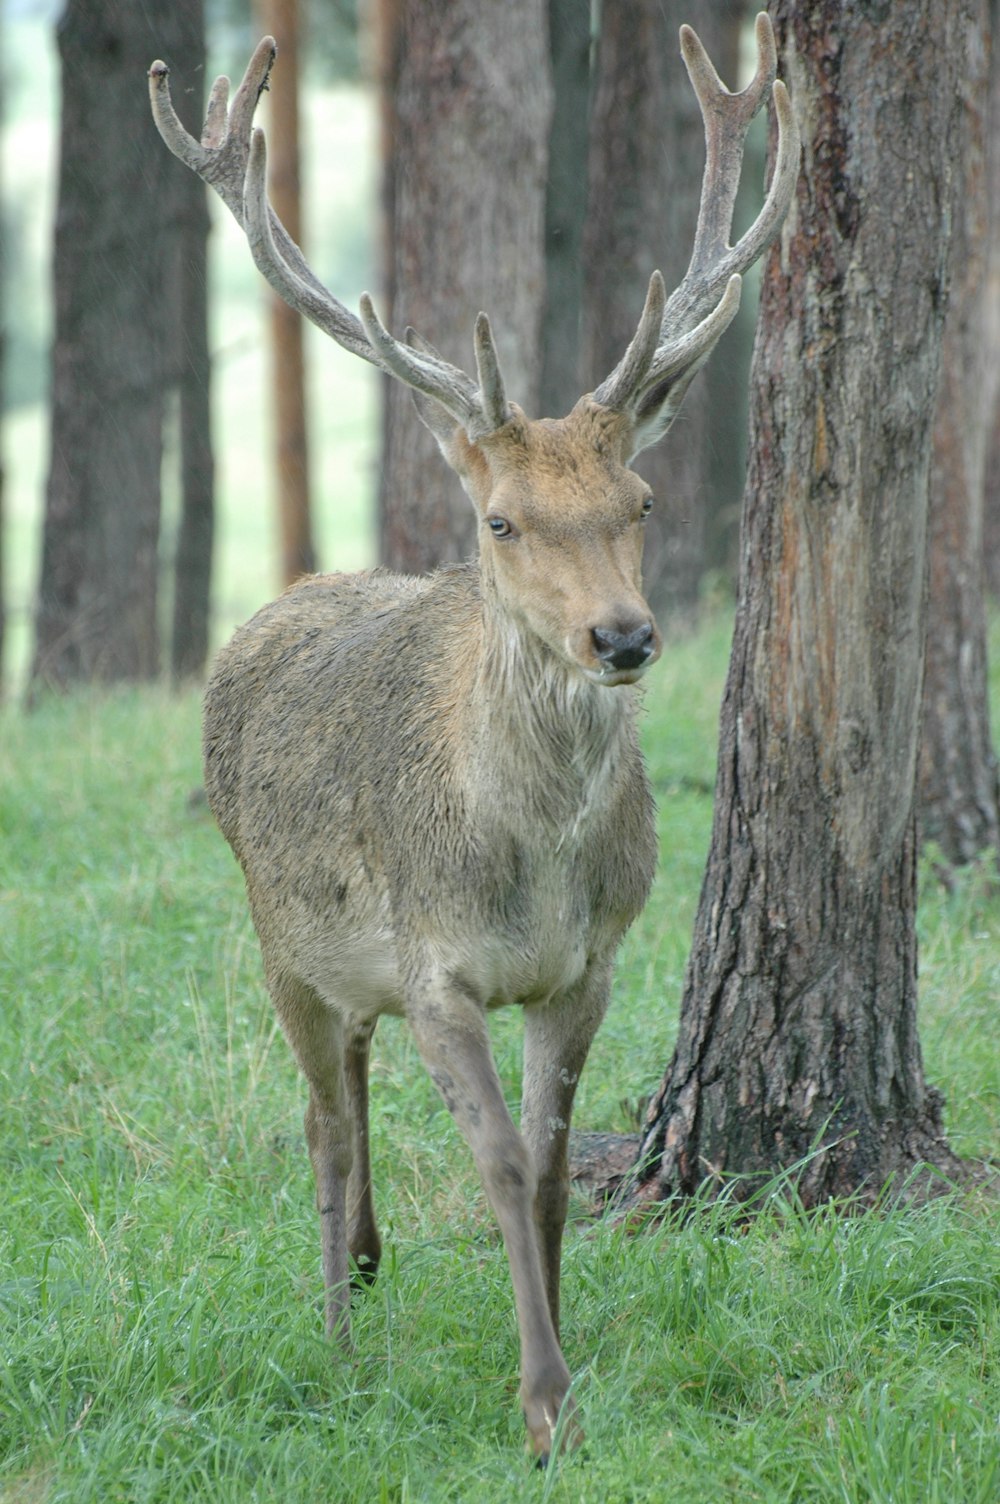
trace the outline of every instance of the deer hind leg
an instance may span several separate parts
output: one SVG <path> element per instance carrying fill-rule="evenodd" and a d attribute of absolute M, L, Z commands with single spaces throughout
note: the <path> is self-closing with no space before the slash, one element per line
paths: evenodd
<path fill-rule="evenodd" d="M 534 1211 L 551 1319 L 557 1337 L 560 1329 L 560 1274 L 562 1242 L 569 1197 L 568 1142 L 573 1103 L 577 1084 L 593 1039 L 606 1009 L 610 985 L 611 963 L 592 964 L 580 985 L 544 1004 L 531 1005 L 524 1008 L 524 1064 L 521 1118 L 521 1131 L 532 1153 L 538 1179 Z"/>
<path fill-rule="evenodd" d="M 353 1133 L 353 1158 L 347 1190 L 348 1233 L 348 1251 L 355 1272 L 352 1282 L 355 1286 L 371 1284 L 375 1278 L 381 1254 L 381 1243 L 375 1217 L 372 1190 L 369 1137 L 368 1083 L 369 1053 L 375 1022 L 347 1027 L 344 1065 L 346 1088 Z"/>
<path fill-rule="evenodd" d="M 315 1179 L 320 1224 L 327 1335 L 338 1339 L 346 1348 L 350 1342 L 347 1190 L 353 1155 L 354 1126 L 351 1120 L 351 1102 L 345 1079 L 345 1050 L 344 1027 L 338 1014 L 308 985 L 284 975 L 268 973 L 269 986 L 283 1029 L 309 1085 L 309 1098 L 305 1116 L 305 1132 Z"/>
<path fill-rule="evenodd" d="M 551 1451 L 556 1423 L 569 1389 L 570 1377 L 552 1324 L 535 1227 L 535 1173 L 532 1155 L 508 1112 L 490 1047 L 484 1011 L 461 987 L 440 983 L 407 1010 L 419 1051 L 445 1103 L 470 1146 L 488 1198 L 500 1226 L 512 1277 L 521 1351 L 521 1398 L 532 1452 L 544 1463 Z M 566 1434 L 574 1443 L 580 1439 L 580 1429 L 570 1422 Z"/>

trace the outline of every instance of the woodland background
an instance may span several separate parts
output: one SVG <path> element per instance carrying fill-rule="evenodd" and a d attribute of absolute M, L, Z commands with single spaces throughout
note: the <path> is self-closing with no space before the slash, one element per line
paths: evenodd
<path fill-rule="evenodd" d="M 298 1083 L 267 1006 L 238 873 L 198 799 L 198 692 L 205 654 L 306 562 L 350 570 L 381 558 L 416 568 L 471 547 L 459 487 L 411 467 L 432 463 L 369 369 L 307 330 L 310 533 L 278 472 L 268 305 L 238 229 L 213 207 L 208 281 L 182 243 L 205 209 L 150 125 L 144 70 L 164 55 L 178 108 L 216 71 L 238 78 L 258 34 L 279 31 L 270 109 L 298 73 L 303 111 L 304 243 L 315 270 L 347 305 L 367 286 L 395 331 L 410 322 L 465 364 L 474 310 L 485 305 L 502 335 L 510 392 L 533 411 L 560 411 L 611 367 L 631 333 L 653 265 L 676 282 L 685 264 L 701 166 L 700 131 L 674 45 L 679 22 L 694 22 L 728 82 L 746 73 L 748 7 L 613 0 L 590 4 L 415 3 L 304 5 L 300 65 L 280 28 L 233 1 L 208 5 L 204 63 L 197 6 L 68 0 L 59 36 L 78 90 L 61 118 L 68 198 L 56 209 L 60 131 L 56 6 L 8 2 L 0 13 L 3 115 L 3 705 L 0 738 L 0 1140 L 8 1190 L 0 1236 L 0 1498 L 15 1500 L 292 1498 L 657 1500 L 684 1487 L 693 1498 L 991 1504 L 1000 1490 L 1000 1243 L 991 1176 L 1000 1131 L 998 819 L 986 646 L 997 639 L 997 349 L 995 5 L 774 0 L 771 11 L 808 131 L 795 216 L 766 268 L 757 378 L 748 377 L 754 298 L 689 397 L 651 472 L 666 522 L 647 563 L 669 646 L 649 685 L 644 741 L 660 812 L 662 856 L 655 894 L 623 947 L 613 1008 L 585 1073 L 576 1122 L 630 1149 L 644 1136 L 657 1215 L 641 1236 L 577 1203 L 583 1231 L 567 1247 L 567 1348 L 591 1440 L 587 1454 L 533 1476 L 519 1456 L 502 1250 L 451 1126 L 402 1029 L 379 1029 L 373 1071 L 375 1176 L 392 1251 L 358 1319 L 358 1362 L 335 1370 L 320 1336 L 314 1219 Z M 870 676 L 889 693 L 819 737 L 809 698 L 832 656 L 847 697 Z M 459 62 L 488 59 L 495 103 L 536 71 L 511 141 Z M 744 1071 L 761 1089 L 724 1114 L 685 1118 L 675 1079 L 738 1100 Z M 512 259 L 482 227 L 526 224 L 507 195 L 532 192 L 537 236 Z M 432 168 L 478 243 L 414 232 L 418 217 L 442 225 Z M 518 1095 L 518 1020 L 495 1020 L 500 1072 Z M 184 432 L 210 373 L 213 460 Z M 775 598 L 809 631 L 766 637 Z M 755 470 L 737 543 L 749 405 Z M 442 60 L 420 18 L 459 20 Z M 757 204 L 767 136 L 763 121 L 745 179 Z M 938 408 L 898 357 L 911 335 Z M 918 684 L 926 646 L 931 712 L 893 692 Z M 209 286 L 207 342 L 181 318 Z M 795 382 L 770 380 L 776 353 L 799 352 Z M 539 175 L 541 103 L 552 109 L 548 172 Z M 859 127 L 875 104 L 894 128 L 874 137 Z M 824 576 L 846 538 L 858 567 Z M 899 222 L 930 202 L 930 234 Z M 899 485 L 920 450 L 924 488 Z M 776 1102 L 772 1082 L 810 1087 Z M 865 339 L 851 319 L 878 305 Z M 68 351 L 51 351 L 61 309 Z M 847 815 L 864 851 L 841 839 Z M 825 341 L 800 338 L 814 315 Z"/>

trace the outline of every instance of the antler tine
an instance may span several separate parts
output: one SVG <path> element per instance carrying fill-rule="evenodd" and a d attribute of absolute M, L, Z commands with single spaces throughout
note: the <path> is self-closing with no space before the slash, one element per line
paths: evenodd
<path fill-rule="evenodd" d="M 383 365 L 356 316 L 330 294 L 314 276 L 268 204 L 266 186 L 266 142 L 263 130 L 255 129 L 252 133 L 243 194 L 243 225 L 255 264 L 280 297 L 348 351 L 375 365 Z M 276 230 L 282 233 L 286 247 L 277 245 Z M 285 248 L 291 248 L 296 254 L 292 257 Z"/>
<path fill-rule="evenodd" d="M 658 349 L 666 300 L 665 288 L 661 272 L 657 270 L 652 273 L 643 310 L 636 334 L 614 372 L 594 394 L 596 400 L 611 408 L 618 408 L 645 379 Z"/>
<path fill-rule="evenodd" d="M 361 317 L 365 332 L 383 367 L 415 390 L 435 399 L 464 427 L 470 439 L 481 437 L 502 424 L 492 422 L 481 393 L 468 375 L 439 356 L 423 342 L 404 344 L 394 339 L 379 319 L 369 293 L 362 293 L 360 301 Z"/>
<path fill-rule="evenodd" d="M 477 315 L 474 338 L 480 402 L 484 421 L 487 425 L 486 432 L 491 432 L 505 425 L 511 419 L 511 412 L 507 402 L 502 374 L 489 320 L 484 311 Z"/>

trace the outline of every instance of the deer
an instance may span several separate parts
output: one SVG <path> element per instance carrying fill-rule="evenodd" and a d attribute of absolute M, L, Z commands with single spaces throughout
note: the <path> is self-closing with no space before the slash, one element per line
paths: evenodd
<path fill-rule="evenodd" d="M 575 1446 L 583 1435 L 559 1338 L 560 1262 L 569 1191 L 568 1140 L 576 1085 L 609 1000 L 615 950 L 649 894 L 657 854 L 653 802 L 637 735 L 640 682 L 663 648 L 640 582 L 644 523 L 654 499 L 630 463 L 668 429 L 692 380 L 737 312 L 742 276 L 778 235 L 793 195 L 801 147 L 768 18 L 756 17 L 757 72 L 740 94 L 726 89 L 693 29 L 681 28 L 680 48 L 703 115 L 707 154 L 690 268 L 668 300 L 660 272 L 652 273 L 636 332 L 616 368 L 561 419 L 531 419 L 507 397 L 488 316 L 474 320 L 474 377 L 454 366 L 413 330 L 397 341 L 362 294 L 359 319 L 323 287 L 267 202 L 265 136 L 252 119 L 277 55 L 271 36 L 259 42 L 231 103 L 229 79 L 215 80 L 200 141 L 185 131 L 171 104 L 167 65 L 156 60 L 148 73 L 153 116 L 166 146 L 218 193 L 244 231 L 257 268 L 282 298 L 348 351 L 405 384 L 479 518 L 479 559 L 415 578 L 380 570 L 307 576 L 249 619 L 216 656 L 203 698 L 204 785 L 213 814 L 242 869 L 270 998 L 309 1089 L 304 1128 L 317 1191 L 327 1334 L 349 1350 L 351 1285 L 374 1279 L 382 1252 L 371 1187 L 367 1075 L 372 1034 L 381 1015 L 405 1017 L 425 1068 L 468 1145 L 506 1249 L 520 1346 L 520 1394 L 529 1450 L 543 1466 L 556 1445 Z M 778 123 L 773 171 L 759 216 L 734 247 L 728 245 L 747 127 L 769 97 Z M 519 1127 L 508 1109 L 489 1040 L 488 1015 L 503 1005 L 523 1010 L 523 1084 Z"/>

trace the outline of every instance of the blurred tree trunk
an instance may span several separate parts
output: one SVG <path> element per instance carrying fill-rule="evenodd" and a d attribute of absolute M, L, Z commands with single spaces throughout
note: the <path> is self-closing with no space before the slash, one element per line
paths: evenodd
<path fill-rule="evenodd" d="M 274 425 L 275 460 L 282 582 L 285 586 L 317 568 L 311 519 L 307 424 L 306 381 L 303 319 L 277 295 L 268 291 Z M 299 107 L 300 51 L 299 0 L 257 0 L 256 8 L 260 32 L 275 36 L 281 59 L 280 85 L 268 92 L 268 173 L 270 202 L 295 243 L 302 244 Z"/>
<path fill-rule="evenodd" d="M 936 842 L 948 862 L 968 863 L 987 851 L 1000 858 L 997 767 L 990 734 L 983 569 L 983 509 L 988 410 L 985 285 L 989 212 L 986 159 L 992 0 L 972 0 L 977 21 L 966 62 L 963 89 L 965 102 L 964 189 L 955 224 L 953 260 L 955 269 L 943 339 L 941 380 L 934 431 L 929 518 L 929 592 L 923 714 L 919 772 L 920 816 L 923 836 Z"/>
<path fill-rule="evenodd" d="M 953 223 L 961 181 L 963 81 L 974 25 L 972 0 L 946 7 L 924 0 L 869 13 L 849 0 L 775 1 L 770 8 L 804 141 L 803 177 L 781 243 L 767 259 L 752 388 L 750 466 L 745 499 L 740 600 L 721 720 L 714 826 L 684 991 L 676 1051 L 649 1109 L 641 1152 L 643 1200 L 689 1193 L 708 1176 L 764 1177 L 811 1154 L 798 1182 L 806 1203 L 878 1188 L 922 1161 L 957 1170 L 942 1134 L 940 1095 L 925 1082 L 916 1022 L 916 839 L 914 801 L 923 665 L 928 480 Z"/>
<path fill-rule="evenodd" d="M 208 239 L 210 223 L 205 186 L 194 173 L 174 173 L 176 200 L 176 252 L 174 260 L 178 314 L 173 364 L 179 395 L 181 486 L 181 515 L 175 556 L 171 670 L 174 682 L 202 676 L 208 657 L 214 530 L 214 463 L 211 432 L 211 363 L 208 340 Z M 174 103 L 185 125 L 198 138 L 204 118 L 205 33 L 203 0 L 186 0 L 175 5 L 175 25 L 185 34 L 177 39 L 177 72 L 187 81 Z"/>
<path fill-rule="evenodd" d="M 548 0 L 548 24 L 553 87 L 553 110 L 548 153 L 549 166 L 545 207 L 545 299 L 541 338 L 541 372 L 539 390 L 539 415 L 557 417 L 569 413 L 584 389 L 580 372 L 580 324 L 584 293 L 582 249 L 586 206 L 590 97 L 591 7 L 587 0 Z"/>
<path fill-rule="evenodd" d="M 741 29 L 746 7 L 742 0 L 704 0 L 694 9 L 688 0 L 602 0 L 590 138 L 589 194 L 584 245 L 582 389 L 590 389 L 614 367 L 635 331 L 651 271 L 660 267 L 670 291 L 683 278 L 693 247 L 704 159 L 704 137 L 700 111 L 680 55 L 678 32 L 683 21 L 694 25 L 721 78 L 735 90 Z M 661 443 L 641 456 L 635 468 L 649 481 L 660 502 L 647 527 L 644 571 L 651 603 L 659 616 L 689 615 L 696 606 L 704 567 L 726 558 L 726 544 L 716 536 L 719 513 L 737 514 L 746 439 L 742 396 L 749 364 L 750 324 L 734 324 L 686 398 L 681 417 Z M 733 391 L 733 367 L 741 363 L 738 392 Z"/>
<path fill-rule="evenodd" d="M 165 388 L 169 377 L 168 332 L 173 313 L 167 293 L 176 174 L 185 170 L 165 151 L 152 123 L 143 78 L 154 55 L 173 56 L 179 6 L 165 7 L 154 23 L 147 9 L 119 0 L 68 0 L 57 30 L 63 72 L 59 190 L 54 259 L 55 302 L 50 467 L 47 489 L 32 684 L 67 685 L 75 680 L 149 679 L 159 671 L 157 604 L 160 478 Z"/>
<path fill-rule="evenodd" d="M 6 537 L 5 489 L 6 473 L 4 455 L 0 451 L 0 698 L 3 693 L 5 681 L 6 587 L 6 557 L 5 553 Z M 7 330 L 6 325 L 6 284 L 7 268 L 2 236 L 0 236 L 0 413 L 4 410 L 6 403 L 6 387 L 5 383 Z M 5 118 L 5 80 L 0 70 L 0 130 Z M 4 21 L 0 16 L 0 43 L 3 37 Z"/>
<path fill-rule="evenodd" d="M 398 337 L 410 324 L 456 365 L 474 370 L 473 325 L 480 308 L 490 313 L 509 396 L 531 413 L 538 411 L 539 337 L 544 297 L 544 227 L 546 159 L 551 107 L 546 0 L 453 0 L 445 7 L 414 0 L 380 0 L 377 18 L 383 132 L 384 320 Z M 383 461 L 379 505 L 381 560 L 399 570 L 422 571 L 444 560 L 466 558 L 475 548 L 475 516 L 400 382 L 385 380 Z"/>
<path fill-rule="evenodd" d="M 986 587 L 994 598 L 1000 598 L 1000 38 L 997 34 L 1000 21 L 995 0 L 991 8 L 992 36 L 987 133 L 987 190 L 989 214 L 987 239 L 985 312 L 983 334 L 986 347 L 985 368 L 985 400 L 987 415 L 986 453 L 984 463 L 984 563 Z"/>

